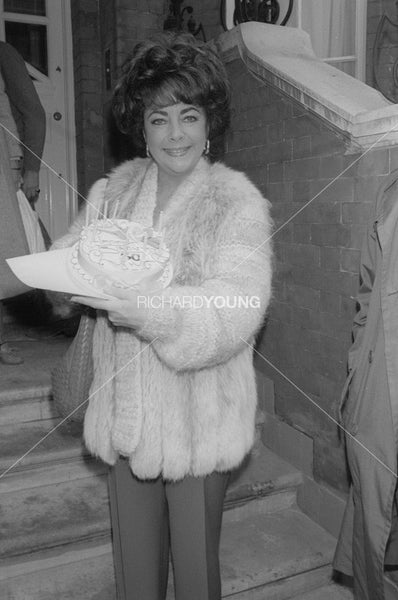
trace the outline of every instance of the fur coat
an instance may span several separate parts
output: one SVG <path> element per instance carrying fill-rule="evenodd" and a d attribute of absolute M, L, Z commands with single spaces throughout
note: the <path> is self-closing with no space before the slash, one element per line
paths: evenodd
<path fill-rule="evenodd" d="M 112 326 L 105 313 L 98 312 L 93 348 L 94 376 L 84 427 L 85 442 L 89 450 L 109 464 L 114 464 L 119 455 L 128 456 L 132 472 L 141 479 L 151 479 L 161 475 L 168 480 L 178 480 L 187 475 L 203 476 L 215 471 L 226 471 L 238 466 L 253 445 L 256 405 L 256 389 L 251 346 L 264 318 L 271 293 L 271 225 L 267 202 L 256 188 L 244 175 L 218 163 L 211 165 L 203 157 L 194 170 L 180 185 L 169 202 L 163 216 L 166 242 L 170 250 L 174 273 L 170 286 L 161 293 L 155 306 L 149 305 L 149 316 L 144 326 L 137 330 Z M 134 159 L 116 168 L 109 177 L 94 184 L 86 204 L 88 212 L 94 215 L 106 200 L 108 215 L 128 218 L 151 227 L 156 202 L 157 182 L 157 165 L 150 159 Z M 54 247 L 62 247 L 75 243 L 86 217 L 83 210 L 67 235 L 56 243 Z"/>

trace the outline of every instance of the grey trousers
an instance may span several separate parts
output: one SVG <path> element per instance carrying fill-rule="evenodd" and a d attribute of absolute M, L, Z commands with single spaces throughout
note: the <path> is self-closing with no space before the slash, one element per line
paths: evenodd
<path fill-rule="evenodd" d="M 221 600 L 221 587 L 219 563 L 219 546 L 224 496 L 230 474 L 215 473 L 203 478 L 187 477 L 176 483 L 164 481 L 160 478 L 153 481 L 140 481 L 132 474 L 126 459 L 120 459 L 110 471 L 109 482 L 113 546 L 118 600 L 164 600 L 166 596 L 169 565 L 169 548 L 173 565 L 175 600 Z"/>

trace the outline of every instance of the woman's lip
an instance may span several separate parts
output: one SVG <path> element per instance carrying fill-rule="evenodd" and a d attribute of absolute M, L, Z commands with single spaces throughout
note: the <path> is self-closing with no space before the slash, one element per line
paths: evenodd
<path fill-rule="evenodd" d="M 186 146 L 188 147 L 176 148 L 164 148 L 164 151 L 168 154 L 172 156 L 180 156 L 186 153 L 190 148 L 190 146 Z"/>

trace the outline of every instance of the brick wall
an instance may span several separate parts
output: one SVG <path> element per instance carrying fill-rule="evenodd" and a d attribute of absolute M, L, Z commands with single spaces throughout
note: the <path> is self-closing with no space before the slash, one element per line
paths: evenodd
<path fill-rule="evenodd" d="M 78 188 L 81 193 L 85 194 L 92 183 L 103 174 L 104 166 L 103 151 L 103 106 L 101 94 L 97 92 L 102 89 L 102 67 L 101 60 L 100 31 L 98 15 L 98 4 L 96 0 L 72 0 L 71 5 L 72 28 L 73 34 L 73 51 L 74 71 L 76 136 Z"/>
<path fill-rule="evenodd" d="M 166 0 L 115 0 L 116 10 L 116 26 L 117 54 L 116 61 L 118 68 L 137 42 L 145 39 L 163 29 L 163 24 L 167 11 L 167 4 Z"/>
<path fill-rule="evenodd" d="M 130 156 L 132 152 L 130 145 L 116 133 L 110 118 L 110 101 L 113 88 L 119 74 L 119 68 L 126 56 L 137 42 L 162 29 L 167 6 L 166 0 L 71 0 L 71 8 L 73 39 L 73 51 L 75 82 L 75 107 L 78 179 L 78 191 L 85 195 L 92 183 L 106 172 L 116 163 Z M 109 62 L 110 70 L 108 74 L 110 88 L 105 75 L 106 66 L 106 56 Z"/>
<path fill-rule="evenodd" d="M 347 155 L 345 140 L 338 131 L 330 128 L 319 118 L 250 75 L 241 60 L 237 59 L 227 64 L 234 92 L 232 131 L 228 141 L 226 162 L 235 168 L 245 171 L 271 201 L 275 228 L 274 242 L 275 258 L 274 296 L 266 328 L 259 337 L 258 349 L 265 359 L 256 355 L 256 366 L 274 380 L 276 395 L 276 413 L 281 419 L 310 436 L 314 441 L 314 472 L 316 478 L 340 489 L 346 489 L 345 463 L 336 425 L 327 415 L 335 419 L 337 405 L 346 372 L 347 351 L 350 345 L 352 320 L 355 312 L 360 249 L 368 218 L 379 186 L 397 161 L 397 150 L 374 150 L 361 159 L 359 155 Z M 284 376 L 280 375 L 267 361 L 276 367 Z"/>

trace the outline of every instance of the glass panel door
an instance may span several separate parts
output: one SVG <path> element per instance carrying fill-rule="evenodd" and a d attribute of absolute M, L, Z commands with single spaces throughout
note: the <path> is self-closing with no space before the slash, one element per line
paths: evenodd
<path fill-rule="evenodd" d="M 43 74 L 48 76 L 49 72 L 48 61 L 48 20 L 45 0 L 4 0 L 3 5 L 3 20 L 4 36 L 5 40 L 18 50 L 26 62 Z"/>
<path fill-rule="evenodd" d="M 16 48 L 25 60 L 46 76 L 48 76 L 48 60 L 47 37 L 47 26 L 45 25 L 30 23 L 15 22 L 11 20 L 5 20 L 5 37 L 6 41 Z"/>
<path fill-rule="evenodd" d="M 6 12 L 18 13 L 42 16 L 46 16 L 46 4 L 45 0 L 4 0 L 4 5 L 3 10 Z"/>

